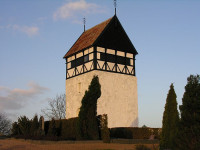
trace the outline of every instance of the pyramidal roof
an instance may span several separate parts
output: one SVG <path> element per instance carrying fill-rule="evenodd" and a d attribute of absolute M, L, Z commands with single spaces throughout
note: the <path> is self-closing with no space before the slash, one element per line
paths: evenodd
<path fill-rule="evenodd" d="M 100 43 L 111 43 L 111 44 L 106 44 L 108 47 L 106 46 L 108 48 L 114 48 L 113 46 L 109 47 L 109 46 L 110 45 L 119 45 L 115 49 L 119 49 L 120 45 L 119 44 L 122 43 L 119 41 L 127 40 L 128 42 L 128 43 L 126 42 L 122 44 L 120 44 L 126 47 L 125 45 L 129 45 L 130 48 L 132 53 L 137 54 L 137 52 L 130 40 L 125 32 L 118 19 L 116 15 L 114 15 L 114 16 L 103 22 L 87 30 L 81 34 L 81 35 L 69 50 L 65 55 L 63 58 L 65 58 L 75 53 L 94 45 L 99 46 L 104 46 L 106 45 Z M 120 28 L 120 34 L 119 36 L 124 39 L 115 39 L 117 33 L 116 31 L 112 31 L 108 28 L 115 28 L 114 25 L 119 24 Z M 106 41 L 103 39 L 107 39 L 106 37 L 112 38 L 112 39 L 114 38 L 115 43 L 112 44 L 112 42 L 112 40 L 108 40 Z M 123 35 L 121 35 L 121 34 L 123 31 Z M 108 34 L 112 34 L 110 35 L 108 37 Z M 105 32 L 107 32 L 107 36 L 106 34 Z M 105 35 L 104 37 L 102 36 Z M 121 29 L 122 31 L 121 33 Z"/>

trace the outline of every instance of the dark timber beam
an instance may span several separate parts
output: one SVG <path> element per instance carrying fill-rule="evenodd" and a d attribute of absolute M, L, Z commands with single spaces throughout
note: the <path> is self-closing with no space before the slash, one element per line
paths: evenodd
<path fill-rule="evenodd" d="M 98 47 L 94 46 L 94 56 L 93 54 L 94 57 L 93 58 L 94 70 L 97 70 L 97 48 Z"/>

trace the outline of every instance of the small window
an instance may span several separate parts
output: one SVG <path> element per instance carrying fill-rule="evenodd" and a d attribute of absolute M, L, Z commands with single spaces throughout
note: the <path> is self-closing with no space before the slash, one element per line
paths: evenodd
<path fill-rule="evenodd" d="M 88 62 L 89 60 L 89 55 L 85 55 L 84 58 L 84 62 Z"/>
<path fill-rule="evenodd" d="M 126 58 L 126 65 L 130 65 L 130 58 Z"/>
<path fill-rule="evenodd" d="M 75 66 L 75 60 L 71 61 L 71 68 L 74 68 Z"/>
<path fill-rule="evenodd" d="M 124 64 L 125 66 L 125 57 L 119 56 L 117 56 L 117 63 L 120 64 Z"/>

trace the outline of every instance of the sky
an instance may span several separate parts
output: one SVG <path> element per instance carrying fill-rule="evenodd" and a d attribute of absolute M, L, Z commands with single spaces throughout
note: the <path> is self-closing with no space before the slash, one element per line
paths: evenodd
<path fill-rule="evenodd" d="M 58 0 L 60 1 L 38 0 L 31 1 L 23 0 L 0 0 L 0 112 L 6 113 L 11 120 L 15 121 L 20 116 L 26 115 L 31 119 L 36 112 L 39 116 L 42 109 L 48 106 L 48 100 L 59 94 L 65 93 L 65 61 L 63 57 L 83 31 L 83 17 L 86 17 L 86 30 L 113 16 L 114 12 L 113 0 Z M 162 127 L 162 117 L 168 91 L 171 83 L 173 83 L 177 97 L 178 105 L 181 105 L 185 86 L 187 82 L 187 77 L 191 74 L 200 74 L 200 16 L 200 1 L 194 0 L 117 0 L 117 15 L 121 23 L 133 44 L 138 52 L 136 59 L 136 74 L 138 81 L 138 97 L 139 119 L 139 126 Z"/>

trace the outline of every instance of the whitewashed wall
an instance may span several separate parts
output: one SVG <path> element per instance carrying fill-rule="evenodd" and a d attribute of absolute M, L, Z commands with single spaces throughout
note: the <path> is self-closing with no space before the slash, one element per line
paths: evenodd
<path fill-rule="evenodd" d="M 66 80 L 66 118 L 77 117 L 81 106 L 81 101 L 84 94 L 86 89 L 87 90 L 90 83 L 94 75 L 98 75 L 100 81 L 102 96 L 98 99 L 97 110 L 97 114 L 108 114 L 108 128 L 115 127 L 138 127 L 138 107 L 137 84 L 137 78 L 133 76 L 116 73 L 112 73 L 108 72 L 95 70 Z"/>

